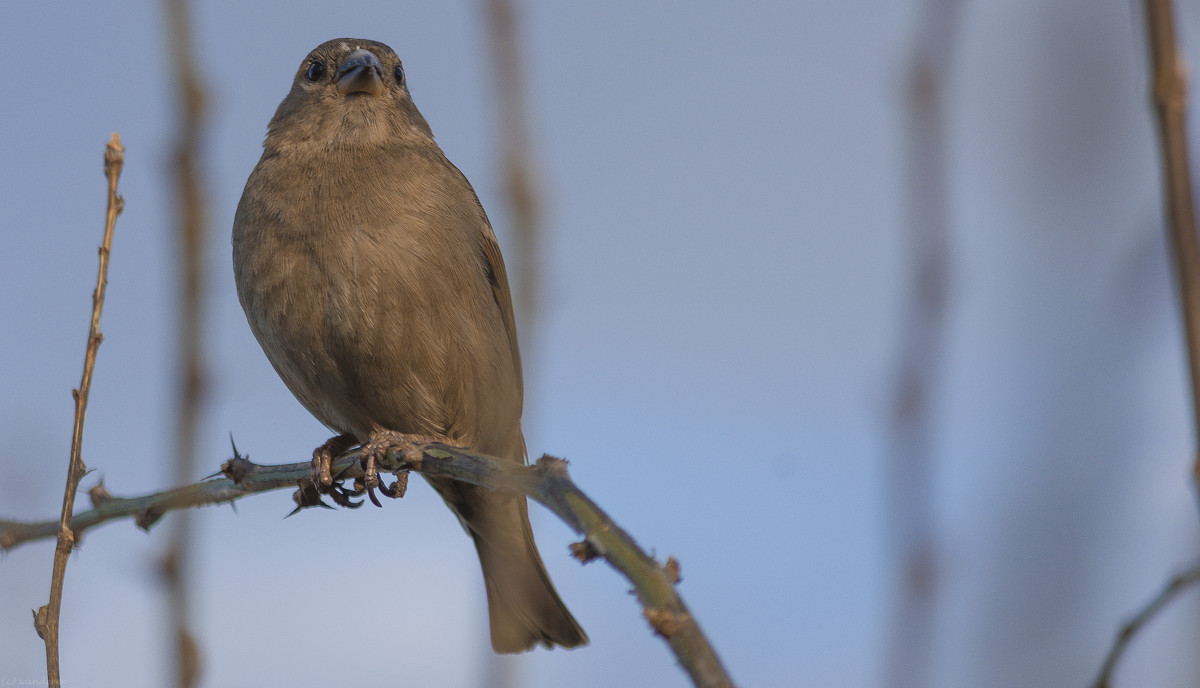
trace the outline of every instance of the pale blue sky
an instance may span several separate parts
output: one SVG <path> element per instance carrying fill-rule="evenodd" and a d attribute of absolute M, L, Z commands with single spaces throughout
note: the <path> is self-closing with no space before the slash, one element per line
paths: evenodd
<path fill-rule="evenodd" d="M 547 201 L 546 307 L 540 331 L 521 333 L 530 351 L 526 430 L 531 453 L 564 454 L 578 483 L 646 547 L 683 563 L 682 593 L 741 686 L 876 686 L 881 678 L 892 581 L 883 534 L 887 406 L 905 284 L 902 84 L 917 4 L 875 1 L 858 3 L 523 3 L 534 134 Z M 934 645 L 934 686 L 1079 686 L 1091 678 L 1116 624 L 1198 549 L 1178 332 L 1161 237 L 1156 163 L 1136 2 L 969 2 L 948 91 L 953 283 L 943 383 L 935 391 L 936 524 L 944 565 Z M 160 6 L 148 2 L 21 5 L 0 27 L 8 58 L 0 116 L 3 126 L 0 308 L 10 328 L 0 344 L 0 515 L 40 519 L 58 512 L 70 433 L 71 387 L 78 384 L 103 208 L 102 148 L 110 132 L 119 131 L 128 149 L 100 355 L 88 419 L 84 457 L 115 493 L 134 494 L 166 486 L 172 427 L 174 231 L 168 166 L 174 109 Z M 487 640 L 483 591 L 470 541 L 428 489 L 416 481 L 406 500 L 356 512 L 310 512 L 282 521 L 292 504 L 284 491 L 198 512 L 197 626 L 208 685 L 386 683 L 401 674 L 410 685 L 479 686 Z M 471 179 L 507 247 L 482 12 L 475 2 L 363 2 L 353 3 L 196 2 L 198 64 L 210 89 L 207 162 L 210 230 L 208 338 L 211 393 L 200 457 L 206 473 L 228 457 L 228 434 L 258 462 L 302 461 L 329 434 L 292 399 L 252 339 L 234 295 L 228 246 L 232 214 L 273 112 L 308 50 L 338 35 L 383 40 L 402 56 L 414 98 L 447 154 Z M 75 685 L 154 687 L 166 682 L 164 608 L 152 564 L 164 546 L 166 528 L 144 534 L 123 522 L 90 533 L 68 569 L 63 622 L 64 678 Z M 529 686 L 686 686 L 686 678 L 645 623 L 623 580 L 602 564 L 581 567 L 566 555 L 571 533 L 541 512 L 534 523 L 551 574 L 593 641 L 586 650 L 532 653 L 520 665 Z M 51 546 L 20 547 L 0 561 L 0 680 L 43 676 L 42 646 L 27 617 L 47 596 Z M 1198 608 L 1190 600 L 1149 633 L 1128 664 L 1129 685 L 1185 685 Z M 359 601 L 379 590 L 390 601 L 383 609 Z M 1189 5 L 1184 28 L 1194 33 L 1200 15 Z"/>

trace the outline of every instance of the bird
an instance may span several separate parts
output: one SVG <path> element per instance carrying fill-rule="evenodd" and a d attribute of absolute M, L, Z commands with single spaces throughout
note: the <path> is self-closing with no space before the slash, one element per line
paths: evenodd
<path fill-rule="evenodd" d="M 357 443 L 369 454 L 397 433 L 437 437 L 513 463 L 526 463 L 526 449 L 521 427 L 523 383 L 511 294 L 497 239 L 475 191 L 461 171 L 447 159 L 411 98 L 403 64 L 390 46 L 372 40 L 341 38 L 322 43 L 304 58 L 267 129 L 262 156 L 250 174 L 235 213 L 232 231 L 233 263 L 238 297 L 254 336 L 285 385 L 315 418 L 339 435 L 314 451 L 314 481 L 327 491 L 329 457 Z M 475 542 L 485 584 L 492 646 L 497 653 L 519 653 L 539 645 L 571 648 L 587 644 L 588 637 L 557 594 L 535 545 L 524 496 L 498 493 L 448 478 L 426 478 Z"/>

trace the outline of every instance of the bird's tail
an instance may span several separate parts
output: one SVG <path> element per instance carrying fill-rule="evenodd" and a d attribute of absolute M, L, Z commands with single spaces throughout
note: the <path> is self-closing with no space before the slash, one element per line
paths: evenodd
<path fill-rule="evenodd" d="M 526 500 L 523 496 L 504 495 L 455 481 L 433 479 L 434 487 L 455 512 L 473 539 L 479 556 L 487 593 L 492 647 L 498 653 L 517 653 L 530 650 L 539 643 L 547 646 L 577 647 L 588 643 L 587 636 L 558 596 L 536 548 L 528 516 Z"/>

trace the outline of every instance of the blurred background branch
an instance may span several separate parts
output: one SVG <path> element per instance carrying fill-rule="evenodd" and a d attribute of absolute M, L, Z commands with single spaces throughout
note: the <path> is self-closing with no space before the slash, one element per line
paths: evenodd
<path fill-rule="evenodd" d="M 532 142 L 520 16 L 516 0 L 482 0 L 488 47 L 489 82 L 492 88 L 495 117 L 495 133 L 501 149 L 499 171 L 503 186 L 511 248 L 508 254 L 513 263 L 508 272 L 514 281 L 513 295 L 522 355 L 526 409 L 530 407 L 529 390 L 536 388 L 529 379 L 539 371 L 541 290 L 542 282 L 540 247 L 542 232 L 542 206 Z M 520 656 L 496 654 L 484 645 L 482 685 L 492 688 L 510 688 L 519 684 Z"/>
<path fill-rule="evenodd" d="M 912 688 L 928 685 L 937 584 L 937 557 L 933 525 L 934 435 L 936 424 L 930 412 L 945 356 L 945 323 L 950 275 L 950 233 L 947 215 L 949 193 L 946 166 L 945 88 L 952 57 L 960 4 L 957 0 L 927 0 L 921 3 L 905 81 L 905 175 L 908 276 L 891 409 L 891 439 L 885 508 L 886 540 L 893 554 L 894 588 L 884 686 Z"/>
<path fill-rule="evenodd" d="M 201 180 L 201 135 L 205 106 L 204 90 L 196 70 L 188 3 L 184 0 L 166 0 L 167 38 L 170 48 L 173 82 L 176 86 L 178 122 L 172 159 L 177 217 L 178 302 L 176 343 L 177 353 L 176 405 L 172 484 L 183 485 L 191 481 L 195 473 L 197 440 L 205 391 L 206 376 L 203 349 L 205 339 L 203 323 L 206 266 L 205 253 L 206 222 L 204 185 Z M 175 686 L 189 688 L 197 684 L 200 668 L 198 645 L 191 629 L 190 580 L 194 565 L 194 540 L 192 518 L 189 511 L 183 511 L 174 517 L 162 568 L 167 590 L 169 621 L 174 639 L 169 651 L 175 666 Z"/>
<path fill-rule="evenodd" d="M 1113 674 L 1117 663 L 1135 635 L 1181 592 L 1200 581 L 1200 563 L 1172 577 L 1158 594 L 1139 612 L 1120 628 L 1115 641 L 1107 654 L 1097 680 L 1092 684 L 1094 688 L 1110 688 Z"/>
<path fill-rule="evenodd" d="M 515 0 L 483 0 L 490 59 L 489 81 L 492 85 L 496 116 L 496 132 L 501 145 L 500 165 L 508 214 L 508 225 L 513 241 L 511 254 L 515 259 L 515 270 L 510 270 L 516 284 L 513 291 L 526 369 L 536 368 L 541 285 L 540 249 L 542 233 L 542 195 L 538 181 L 537 166 L 530 133 L 531 129 L 521 34 L 520 14 Z"/>

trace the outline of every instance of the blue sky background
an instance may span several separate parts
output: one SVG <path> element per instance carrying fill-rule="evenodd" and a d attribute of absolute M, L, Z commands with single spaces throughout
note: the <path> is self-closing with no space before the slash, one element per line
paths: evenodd
<path fill-rule="evenodd" d="M 525 429 L 531 453 L 565 455 L 577 482 L 647 548 L 683 562 L 683 595 L 741 686 L 875 686 L 881 681 L 895 574 L 883 534 L 888 405 L 905 289 L 902 79 L 918 16 L 916 2 L 562 3 L 522 2 L 533 132 L 547 204 L 545 308 L 538 331 L 521 333 L 529 357 Z M 1192 443 L 1176 310 L 1165 251 L 1139 3 L 1012 0 L 966 4 L 947 91 L 952 283 L 942 375 L 934 394 L 934 513 L 940 560 L 931 686 L 1082 686 L 1094 676 L 1117 624 L 1198 552 L 1196 510 L 1188 475 Z M 0 282 L 0 516 L 48 519 L 59 509 L 103 215 L 102 145 L 115 129 L 128 148 L 121 188 L 127 204 L 117 230 L 83 457 L 115 494 L 146 493 L 168 485 L 174 390 L 174 220 L 168 163 L 175 115 L 162 12 L 157 2 L 31 3 L 7 9 L 0 32 L 9 60 L 4 74 Z M 415 480 L 409 496 L 380 510 L 304 513 L 292 519 L 287 491 L 197 511 L 196 623 L 207 686 L 340 683 L 481 686 L 489 665 L 483 588 L 471 543 L 429 489 Z M 251 336 L 234 294 L 228 239 L 233 212 L 274 110 L 306 52 L 334 36 L 377 38 L 403 58 L 413 96 L 449 157 L 469 176 L 508 246 L 482 11 L 476 2 L 358 2 L 344 7 L 307 1 L 195 3 L 197 61 L 210 92 L 206 165 L 210 223 L 207 339 L 211 392 L 200 453 L 205 474 L 229 457 L 229 435 L 258 462 L 302 461 L 328 434 L 285 390 Z M 68 568 L 61 638 L 66 685 L 159 686 L 168 680 L 166 611 L 155 567 L 168 529 L 142 533 L 126 521 L 90 532 Z M 593 640 L 586 650 L 536 652 L 518 661 L 528 686 L 687 686 L 687 679 L 646 625 L 625 581 L 602 564 L 581 567 L 566 555 L 572 533 L 535 506 L 535 530 L 553 579 Z M 47 598 L 52 545 L 26 545 L 0 559 L 0 682 L 44 677 L 43 652 L 28 615 Z M 1120 684 L 1196 686 L 1199 607 L 1194 596 L 1177 603 L 1133 645 Z M 1185 49 L 1200 23 L 1195 3 L 1181 3 Z"/>

